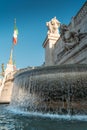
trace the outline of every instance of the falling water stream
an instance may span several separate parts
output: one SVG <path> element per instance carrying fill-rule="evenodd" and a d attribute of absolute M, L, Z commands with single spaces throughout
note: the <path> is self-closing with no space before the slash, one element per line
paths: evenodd
<path fill-rule="evenodd" d="M 14 85 L 13 90 L 11 104 L 9 104 L 13 107 L 18 108 L 25 111 L 48 113 L 53 114 L 67 114 L 71 115 L 76 114 L 87 114 L 87 80 L 86 82 L 87 76 L 87 66 L 83 67 L 83 65 L 68 65 L 66 66 L 47 67 L 44 67 L 27 71 L 19 74 L 15 76 Z"/>
<path fill-rule="evenodd" d="M 87 66 L 81 65 L 69 65 L 65 66 L 47 67 L 35 68 L 35 69 L 19 73 L 15 75 L 14 83 L 11 102 L 8 106 L 4 105 L 0 105 L 0 130 L 79 130 L 87 130 Z"/>

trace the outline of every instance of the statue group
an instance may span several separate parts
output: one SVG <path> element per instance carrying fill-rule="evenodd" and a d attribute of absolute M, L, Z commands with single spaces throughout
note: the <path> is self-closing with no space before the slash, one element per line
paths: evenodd
<path fill-rule="evenodd" d="M 69 29 L 67 25 L 63 24 L 64 25 L 60 25 L 60 30 L 61 38 L 64 44 L 65 49 L 68 50 L 72 49 L 74 47 L 80 43 L 81 39 L 85 37 L 86 35 L 87 37 L 87 33 L 80 33 L 80 29 L 78 32 L 72 31 Z"/>
<path fill-rule="evenodd" d="M 48 34 L 47 32 L 48 36 L 50 34 L 59 34 L 58 28 L 60 27 L 60 23 L 56 18 L 55 16 L 53 19 L 50 20 L 52 21 L 46 22 L 46 24 L 48 28 Z"/>
<path fill-rule="evenodd" d="M 86 35 L 87 37 L 87 33 L 80 33 L 80 30 L 76 31 L 73 31 L 68 28 L 70 27 L 64 24 L 60 24 L 60 23 L 56 18 L 56 17 L 52 18 L 51 21 L 47 22 L 46 23 L 47 28 L 48 26 L 48 30 L 47 34 L 53 36 L 60 36 L 61 40 L 62 38 L 63 45 L 65 50 L 69 50 L 73 48 L 77 45 L 79 44 L 83 37 L 84 38 Z M 60 31 L 59 33 L 59 29 L 60 27 Z"/>

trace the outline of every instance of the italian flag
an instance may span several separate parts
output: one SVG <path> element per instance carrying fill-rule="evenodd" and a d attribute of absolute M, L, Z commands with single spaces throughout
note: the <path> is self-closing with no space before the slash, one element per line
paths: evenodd
<path fill-rule="evenodd" d="M 15 46 L 17 44 L 17 40 L 18 30 L 16 26 L 15 24 L 13 36 L 13 42 Z"/>

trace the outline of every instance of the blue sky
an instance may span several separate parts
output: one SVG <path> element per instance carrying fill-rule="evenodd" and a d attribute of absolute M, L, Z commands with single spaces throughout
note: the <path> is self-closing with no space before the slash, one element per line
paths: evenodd
<path fill-rule="evenodd" d="M 59 21 L 63 24 L 69 24 L 70 20 L 71 20 L 72 16 L 75 16 L 81 7 L 85 2 L 87 0 L 0 0 L 0 66 L 3 62 L 5 64 L 5 68 L 9 59 L 11 46 L 12 45 L 12 41 L 14 25 L 14 19 L 15 17 L 17 21 L 17 25 L 19 32 L 18 38 L 18 42 L 17 44 L 14 48 L 14 52 L 13 57 L 15 59 L 17 68 L 24 68 L 30 66 L 39 66 L 43 64 L 44 60 L 44 49 L 42 46 L 44 40 L 45 40 L 47 32 L 46 22 L 51 20 L 55 15 Z"/>

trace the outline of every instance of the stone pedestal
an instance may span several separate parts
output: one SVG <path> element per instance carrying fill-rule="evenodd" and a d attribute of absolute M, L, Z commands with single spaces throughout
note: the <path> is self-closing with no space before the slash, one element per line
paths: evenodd
<path fill-rule="evenodd" d="M 45 40 L 43 44 L 43 46 L 45 49 L 45 66 L 49 66 L 54 65 L 54 61 L 53 56 L 54 45 L 55 45 L 60 36 L 58 35 L 48 35 Z"/>
<path fill-rule="evenodd" d="M 56 19 L 56 17 L 52 18 L 51 21 L 47 22 L 46 21 L 46 25 L 48 28 L 47 36 L 43 44 L 43 46 L 45 49 L 45 66 L 50 66 L 54 65 L 53 53 L 54 47 L 54 46 L 59 38 L 60 37 L 59 30 L 58 30 L 60 26 L 60 22 Z"/>

